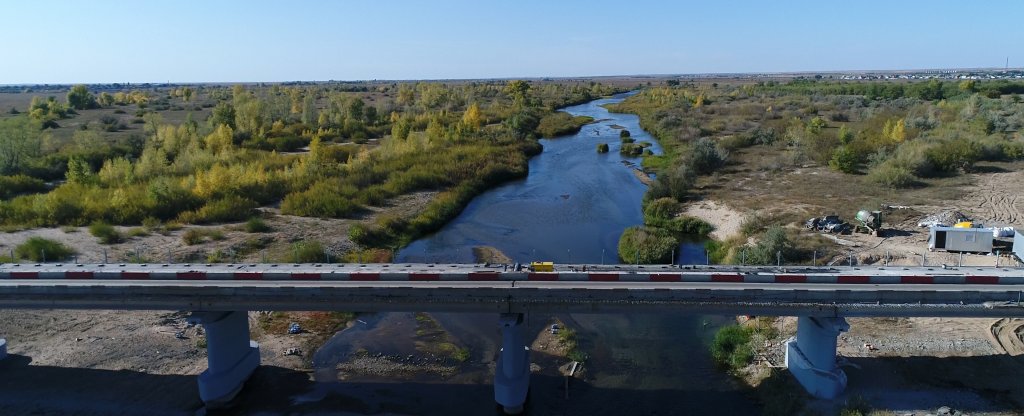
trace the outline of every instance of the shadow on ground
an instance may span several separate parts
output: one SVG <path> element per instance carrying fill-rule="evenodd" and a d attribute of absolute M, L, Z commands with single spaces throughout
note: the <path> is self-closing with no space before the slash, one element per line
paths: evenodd
<path fill-rule="evenodd" d="M 797 393 L 811 411 L 825 415 L 836 414 L 848 404 L 860 404 L 856 407 L 890 411 L 899 414 L 922 412 L 934 412 L 943 405 L 970 414 L 986 413 L 1005 414 L 1021 414 L 1024 409 L 1024 384 L 1017 382 L 1024 367 L 1024 357 L 1013 357 L 1006 354 L 968 357 L 941 357 L 923 356 L 901 357 L 847 357 L 850 366 L 843 366 L 848 378 L 848 386 L 843 395 L 832 401 L 814 400 L 801 391 Z M 780 371 L 772 377 L 775 384 L 790 387 L 777 389 L 777 392 L 789 391 L 798 384 L 788 371 Z M 789 414 L 775 411 L 766 406 L 763 412 L 767 415 Z"/>
<path fill-rule="evenodd" d="M 776 370 L 753 394 L 782 399 L 766 403 L 763 409 L 742 408 L 732 399 L 736 394 L 707 390 L 643 390 L 609 389 L 572 379 L 567 400 L 564 377 L 534 374 L 528 411 L 533 415 L 635 414 L 640 415 L 737 414 L 792 414 L 795 406 L 805 404 L 824 415 L 839 411 L 847 400 L 863 400 L 874 408 L 898 411 L 926 410 L 946 406 L 968 413 L 993 412 L 1018 415 L 1024 402 L 1024 386 L 1019 380 L 1024 358 L 997 355 L 972 357 L 851 357 L 849 362 L 861 368 L 846 367 L 850 389 L 836 401 L 812 400 L 806 396 L 786 370 Z M 29 357 L 13 355 L 0 363 L 0 414 L 119 414 L 192 415 L 201 409 L 194 375 L 159 375 L 133 371 L 97 370 L 32 365 Z M 498 414 L 490 384 L 448 384 L 392 381 L 344 382 L 331 385 L 317 385 L 307 372 L 278 367 L 260 366 L 238 397 L 234 408 L 210 414 L 232 415 L 323 414 L 406 414 L 413 415 Z"/>

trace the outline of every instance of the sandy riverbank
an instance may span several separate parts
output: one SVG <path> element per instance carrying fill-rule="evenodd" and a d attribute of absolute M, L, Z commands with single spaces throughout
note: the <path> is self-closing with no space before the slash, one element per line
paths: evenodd
<path fill-rule="evenodd" d="M 682 215 L 694 217 L 701 219 L 713 225 L 716 229 L 709 235 L 716 240 L 724 240 L 739 234 L 744 215 L 740 212 L 722 203 L 711 200 L 706 200 L 687 205 Z"/>

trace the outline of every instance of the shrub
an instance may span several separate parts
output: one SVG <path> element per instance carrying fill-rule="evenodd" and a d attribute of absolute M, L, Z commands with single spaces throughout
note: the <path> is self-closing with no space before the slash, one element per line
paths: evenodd
<path fill-rule="evenodd" d="M 192 228 L 183 233 L 182 240 L 186 245 L 194 245 L 203 243 L 208 239 L 212 241 L 218 241 L 223 240 L 226 238 L 222 231 L 218 229 L 210 229 Z"/>
<path fill-rule="evenodd" d="M 269 232 L 271 229 L 262 218 L 258 217 L 252 217 L 246 222 L 245 226 L 245 230 L 250 233 L 260 233 Z"/>
<path fill-rule="evenodd" d="M 607 153 L 609 150 L 609 145 L 606 143 L 601 143 L 597 145 L 597 152 L 600 153 Z"/>
<path fill-rule="evenodd" d="M 542 118 L 537 127 L 536 131 L 540 136 L 549 138 L 571 134 L 578 132 L 582 126 L 592 121 L 593 118 L 586 116 L 573 116 L 567 113 L 559 111 L 548 115 Z"/>
<path fill-rule="evenodd" d="M 706 136 L 698 140 L 692 147 L 689 159 L 689 164 L 696 174 L 707 174 L 724 165 L 728 154 L 725 151 L 718 149 L 714 141 Z"/>
<path fill-rule="evenodd" d="M 202 243 L 204 239 L 203 233 L 197 229 L 188 229 L 182 236 L 182 241 L 187 245 L 194 245 Z"/>
<path fill-rule="evenodd" d="M 295 242 L 291 248 L 291 261 L 294 263 L 319 263 L 331 260 L 331 256 L 327 254 L 321 242 L 314 241 Z"/>
<path fill-rule="evenodd" d="M 65 260 L 71 257 L 76 252 L 59 242 L 39 237 L 31 237 L 23 243 L 19 245 L 15 248 L 15 254 L 18 258 L 27 259 L 35 262 L 48 261 L 58 261 Z"/>
<path fill-rule="evenodd" d="M 30 177 L 26 175 L 16 175 L 12 176 L 0 176 L 0 199 L 8 199 L 20 194 L 46 191 L 47 187 L 42 180 Z"/>
<path fill-rule="evenodd" d="M 688 216 L 680 216 L 682 217 L 677 217 L 665 225 L 665 228 L 678 232 L 686 234 L 690 234 L 704 236 L 714 231 L 715 227 L 711 224 L 699 218 Z"/>
<path fill-rule="evenodd" d="M 669 220 L 675 217 L 680 211 L 680 205 L 675 199 L 668 197 L 663 197 L 650 202 L 645 206 L 643 214 L 644 214 L 645 223 L 649 224 L 660 221 Z"/>
<path fill-rule="evenodd" d="M 845 173 L 856 173 L 856 169 L 858 162 L 857 153 L 846 146 L 842 146 L 835 149 L 828 164 L 831 169 Z"/>
<path fill-rule="evenodd" d="M 125 237 L 111 225 L 103 222 L 95 222 L 89 226 L 89 233 L 98 238 L 102 244 L 114 244 L 122 242 Z"/>
<path fill-rule="evenodd" d="M 905 188 L 913 186 L 916 182 L 916 177 L 906 168 L 895 166 L 891 163 L 883 163 L 869 171 L 867 178 L 870 182 L 892 188 Z"/>
<path fill-rule="evenodd" d="M 620 138 L 626 138 L 631 137 L 631 134 L 629 130 L 623 129 L 622 129 L 619 134 Z"/>
<path fill-rule="evenodd" d="M 711 351 L 714 361 L 721 366 L 735 370 L 743 367 L 750 363 L 753 358 L 753 351 L 749 344 L 751 338 L 750 331 L 739 325 L 729 325 L 722 328 L 716 333 L 711 346 Z"/>
<path fill-rule="evenodd" d="M 142 237 L 150 235 L 146 228 L 142 227 L 135 227 L 128 230 L 128 235 L 132 237 Z"/>
<path fill-rule="evenodd" d="M 620 154 L 628 156 L 638 156 L 642 154 L 644 149 L 643 147 L 631 142 L 627 143 L 623 143 L 620 148 Z"/>
<path fill-rule="evenodd" d="M 791 253 L 792 246 L 783 228 L 779 226 L 771 226 L 767 230 L 758 243 L 752 247 L 744 247 L 741 249 L 743 253 L 742 257 L 745 264 L 762 265 L 777 264 L 779 254 L 784 260 Z"/>
<path fill-rule="evenodd" d="M 179 216 L 179 220 L 186 223 L 201 224 L 206 223 L 239 221 L 251 217 L 254 209 L 259 205 L 255 201 L 231 195 L 227 197 L 209 202 L 198 210 L 184 212 Z"/>
<path fill-rule="evenodd" d="M 630 144 L 635 142 L 635 140 L 631 137 L 627 135 L 628 136 L 620 136 L 620 142 L 623 144 Z"/>
<path fill-rule="evenodd" d="M 649 264 L 665 262 L 669 261 L 673 251 L 678 248 L 679 243 L 676 239 L 668 230 L 650 227 L 635 226 L 626 229 L 619 240 L 618 249 L 619 256 L 625 263 L 636 263 Z"/>

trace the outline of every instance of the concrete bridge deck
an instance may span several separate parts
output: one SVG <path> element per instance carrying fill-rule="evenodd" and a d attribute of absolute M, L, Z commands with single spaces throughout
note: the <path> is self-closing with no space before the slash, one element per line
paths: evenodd
<path fill-rule="evenodd" d="M 529 387 L 529 348 L 521 328 L 525 313 L 575 312 L 588 313 L 665 312 L 673 313 L 799 316 L 797 336 L 786 343 L 786 362 L 792 374 L 814 396 L 833 399 L 846 387 L 846 377 L 835 361 L 836 336 L 850 328 L 844 317 L 867 316 L 1024 317 L 1024 269 L 1003 267 L 755 267 L 640 265 L 629 266 L 575 265 L 557 267 L 555 271 L 541 273 L 491 265 L 410 264 L 6 264 L 0 265 L 0 308 L 79 309 L 164 309 L 193 311 L 193 320 L 203 325 L 207 332 L 209 369 L 199 377 L 200 398 L 211 406 L 232 399 L 259 362 L 259 345 L 249 341 L 247 310 L 442 311 L 497 313 L 504 340 L 495 373 L 495 400 L 509 411 L 521 410 Z"/>

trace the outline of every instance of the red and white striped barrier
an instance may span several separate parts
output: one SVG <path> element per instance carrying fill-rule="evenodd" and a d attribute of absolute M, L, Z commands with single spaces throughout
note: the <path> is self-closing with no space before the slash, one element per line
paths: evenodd
<path fill-rule="evenodd" d="M 804 274 L 764 271 L 695 270 L 646 272 L 625 271 L 557 272 L 509 272 L 473 269 L 469 267 L 453 270 L 439 267 L 434 270 L 403 271 L 401 267 L 372 269 L 303 265 L 284 266 L 272 265 L 231 266 L 185 265 L 52 265 L 11 264 L 0 267 L 0 279 L 72 279 L 117 280 L 259 280 L 282 281 L 398 281 L 421 282 L 467 281 L 601 282 L 718 283 L 828 284 L 873 285 L 896 284 L 928 285 L 933 284 L 1024 284 L 1024 269 L 975 270 L 956 273 L 941 270 L 926 274 L 923 268 L 864 270 L 816 271 Z"/>

